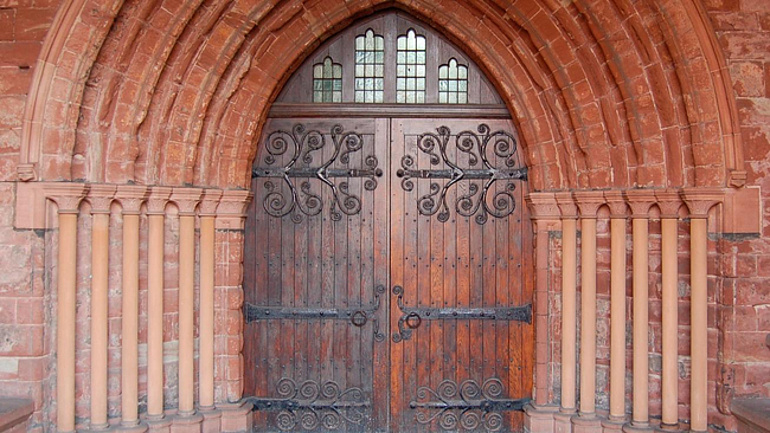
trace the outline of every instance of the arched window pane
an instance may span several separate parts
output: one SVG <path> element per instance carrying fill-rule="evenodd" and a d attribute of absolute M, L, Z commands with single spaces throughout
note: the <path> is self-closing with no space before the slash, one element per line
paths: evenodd
<path fill-rule="evenodd" d="M 468 102 L 468 79 L 467 66 L 463 65 L 457 63 L 456 59 L 452 58 L 448 63 L 439 67 L 439 80 L 438 84 L 439 92 L 439 103 L 458 104 L 463 104 Z"/>
<path fill-rule="evenodd" d="M 384 99 L 383 91 L 384 85 L 384 40 L 383 36 L 374 34 L 372 29 L 368 29 L 364 35 L 360 35 L 356 37 L 355 69 L 355 81 L 354 98 L 355 102 L 364 103 L 381 103 Z"/>
<path fill-rule="evenodd" d="M 413 29 L 409 29 L 405 35 L 400 35 L 397 40 L 397 66 L 396 99 L 396 103 L 425 103 L 425 78 L 426 46 L 425 37 L 421 35 L 417 35 Z"/>
<path fill-rule="evenodd" d="M 342 64 L 334 63 L 331 57 L 326 57 L 322 63 L 313 65 L 313 102 L 319 103 L 342 102 Z"/>

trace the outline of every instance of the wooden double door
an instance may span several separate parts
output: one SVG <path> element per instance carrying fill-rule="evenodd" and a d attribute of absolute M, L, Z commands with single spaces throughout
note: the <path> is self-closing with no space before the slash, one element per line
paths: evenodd
<path fill-rule="evenodd" d="M 254 431 L 365 432 L 518 431 L 523 429 L 521 408 L 531 395 L 533 353 L 531 235 L 522 193 L 526 176 L 510 121 L 497 119 L 298 118 L 270 120 L 264 130 L 253 173 L 254 198 L 247 218 L 245 268 L 245 393 L 254 403 Z"/>

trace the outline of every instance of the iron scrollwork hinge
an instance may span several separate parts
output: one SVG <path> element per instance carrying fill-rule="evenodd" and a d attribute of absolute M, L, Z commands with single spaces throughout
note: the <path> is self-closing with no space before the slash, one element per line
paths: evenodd
<path fill-rule="evenodd" d="M 471 183 L 468 187 L 468 192 L 457 197 L 454 208 L 459 215 L 467 217 L 475 215 L 475 221 L 479 224 L 484 224 L 490 215 L 496 218 L 503 218 L 513 213 L 516 208 L 516 201 L 513 195 L 516 186 L 513 181 L 527 181 L 527 167 L 519 167 L 517 155 L 517 140 L 513 135 L 503 130 L 491 132 L 488 124 L 480 124 L 477 128 L 478 134 L 469 130 L 461 131 L 455 136 L 454 143 L 458 151 L 467 154 L 470 167 L 463 168 L 449 158 L 447 151 L 452 135 L 450 129 L 446 126 L 437 127 L 437 133 L 427 133 L 417 136 L 417 148 L 423 153 L 429 156 L 430 164 L 436 166 L 442 163 L 450 168 L 444 169 L 419 169 L 415 167 L 416 161 L 412 155 L 405 155 L 401 160 L 401 167 L 396 174 L 402 179 L 401 184 L 403 189 L 408 192 L 413 191 L 415 186 L 413 179 L 442 179 L 449 180 L 442 187 L 436 182 L 430 182 L 430 192 L 418 198 L 417 205 L 420 214 L 431 216 L 436 214 L 439 221 L 448 222 L 450 213 L 446 195 L 449 189 L 461 180 L 485 180 L 480 192 L 477 183 Z M 491 143 L 494 155 L 505 160 L 505 167 L 494 167 L 487 152 Z M 489 197 L 491 188 L 496 181 L 507 182 L 505 188 L 495 192 Z M 474 169 L 480 162 L 482 167 Z"/>
<path fill-rule="evenodd" d="M 295 431 L 299 425 L 300 429 L 313 431 L 320 427 L 327 430 L 335 430 L 341 427 L 343 422 L 362 426 L 367 421 L 366 412 L 371 406 L 371 402 L 365 398 L 365 394 L 361 388 L 355 387 L 348 388 L 343 390 L 337 382 L 327 381 L 320 385 L 317 381 L 308 380 L 298 385 L 294 380 L 285 377 L 280 379 L 276 386 L 277 397 L 249 397 L 245 399 L 252 403 L 254 411 L 273 411 L 278 412 L 276 416 L 277 427 L 282 431 Z"/>
<path fill-rule="evenodd" d="M 266 166 L 256 167 L 252 170 L 252 178 L 265 178 L 264 188 L 268 191 L 263 200 L 263 206 L 268 215 L 279 218 L 291 214 L 291 219 L 296 223 L 302 222 L 304 216 L 313 216 L 319 214 L 324 207 L 320 194 L 313 192 L 310 180 L 318 180 L 330 189 L 332 196 L 330 211 L 331 218 L 335 221 L 341 220 L 343 214 L 352 216 L 361 212 L 361 198 L 350 192 L 348 181 L 335 182 L 334 178 L 364 178 L 363 188 L 371 192 L 378 186 L 377 178 L 382 176 L 383 172 L 378 166 L 378 161 L 375 155 L 367 155 L 363 157 L 364 168 L 331 168 L 332 164 L 338 161 L 346 165 L 350 163 L 350 155 L 361 150 L 364 144 L 364 139 L 360 134 L 350 131 L 345 131 L 340 124 L 333 126 L 330 132 L 333 146 L 333 154 L 320 165 L 311 167 L 298 167 L 299 164 L 312 164 L 316 153 L 320 154 L 326 145 L 326 136 L 318 130 L 306 131 L 305 125 L 295 124 L 291 131 L 278 130 L 271 133 L 267 138 L 264 150 L 269 154 L 263 159 Z M 268 179 L 282 179 L 289 190 L 287 198 L 276 183 Z M 290 160 L 282 166 L 275 165 L 283 155 L 290 155 Z M 303 179 L 298 188 L 292 179 Z"/>
<path fill-rule="evenodd" d="M 418 328 L 424 320 L 456 319 L 501 320 L 525 322 L 531 325 L 532 317 L 532 308 L 531 304 L 513 307 L 465 308 L 450 308 L 406 307 L 403 300 L 404 290 L 401 286 L 395 286 L 392 291 L 397 297 L 397 304 L 402 313 L 398 323 L 398 332 L 394 332 L 392 336 L 393 342 L 398 343 L 404 340 L 409 340 L 414 329 Z"/>
<path fill-rule="evenodd" d="M 496 377 L 485 380 L 481 386 L 476 381 L 467 380 L 458 386 L 456 382 L 449 380 L 442 381 L 435 390 L 428 387 L 420 387 L 417 391 L 417 399 L 410 401 L 410 408 L 418 410 L 415 417 L 418 423 L 425 425 L 437 420 L 441 428 L 445 430 L 458 430 L 459 426 L 462 430 L 473 431 L 500 431 L 503 426 L 503 416 L 498 412 L 509 411 L 521 411 L 531 399 L 527 398 L 517 399 L 503 398 L 504 390 L 502 381 Z"/>
<path fill-rule="evenodd" d="M 286 319 L 309 320 L 313 319 L 318 320 L 324 319 L 337 320 L 349 320 L 354 326 L 361 327 L 371 320 L 374 325 L 374 339 L 379 342 L 384 341 L 385 336 L 380 330 L 377 315 L 381 302 L 380 297 L 387 290 L 383 285 L 377 285 L 374 291 L 374 302 L 367 306 L 343 308 L 311 308 L 268 306 L 259 306 L 248 303 L 244 303 L 244 313 L 246 324 L 261 320 L 277 320 Z"/>

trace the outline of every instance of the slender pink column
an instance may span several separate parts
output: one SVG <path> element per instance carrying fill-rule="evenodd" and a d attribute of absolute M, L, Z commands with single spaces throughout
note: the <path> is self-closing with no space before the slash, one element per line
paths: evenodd
<path fill-rule="evenodd" d="M 163 391 L 164 387 L 163 356 L 164 272 L 165 209 L 172 188 L 158 187 L 153 187 L 150 192 L 147 203 L 147 211 L 149 223 L 148 248 L 148 339 L 147 345 L 148 357 L 148 403 L 147 412 L 149 420 L 157 420 L 164 417 L 164 408 Z"/>
<path fill-rule="evenodd" d="M 179 333 L 179 358 L 178 362 L 179 398 L 179 415 L 188 416 L 195 413 L 194 400 L 194 294 L 195 238 L 195 210 L 201 193 L 200 189 L 175 189 L 171 198 L 176 204 L 179 210 Z"/>
<path fill-rule="evenodd" d="M 57 266 L 57 334 L 56 375 L 57 397 L 56 403 L 57 415 L 57 431 L 62 433 L 75 431 L 75 355 L 76 315 L 76 284 L 77 228 L 78 206 L 83 197 L 85 189 L 82 185 L 56 185 L 50 190 L 51 199 L 56 202 L 58 209 L 59 240 Z"/>
<path fill-rule="evenodd" d="M 649 429 L 649 397 L 648 330 L 649 321 L 648 306 L 648 274 L 649 270 L 648 259 L 648 234 L 649 210 L 655 201 L 653 191 L 637 190 L 627 191 L 627 197 L 632 213 L 633 245 L 633 387 L 633 403 L 632 426 L 637 429 Z"/>
<path fill-rule="evenodd" d="M 604 197 L 601 191 L 584 191 L 574 193 L 580 211 L 581 231 L 581 321 L 580 360 L 580 406 L 579 411 L 581 418 L 593 419 L 595 415 L 596 383 L 596 284 L 597 253 L 596 246 L 597 216 L 599 207 L 604 204 Z"/>
<path fill-rule="evenodd" d="M 122 344 L 121 348 L 122 418 L 122 426 L 127 427 L 138 425 L 138 292 L 139 270 L 139 220 L 140 208 L 146 193 L 146 187 L 136 186 L 120 186 L 117 191 L 116 198 L 122 206 L 123 231 L 122 296 Z"/>
<path fill-rule="evenodd" d="M 576 399 L 577 319 L 577 307 L 576 303 L 577 279 L 577 207 L 570 193 L 559 193 L 555 195 L 562 215 L 562 330 L 561 353 L 561 412 L 571 414 L 576 412 Z"/>
<path fill-rule="evenodd" d="M 216 208 L 222 195 L 221 191 L 206 191 L 199 210 L 200 220 L 200 253 L 199 348 L 199 404 L 204 410 L 213 409 L 214 405 L 214 320 L 215 246 L 215 224 Z"/>
<path fill-rule="evenodd" d="M 661 424 L 663 428 L 675 429 L 678 425 L 678 369 L 677 365 L 678 357 L 678 265 L 677 261 L 678 221 L 678 211 L 682 203 L 676 190 L 655 191 L 661 213 L 661 224 L 662 296 L 662 417 Z"/>
<path fill-rule="evenodd" d="M 702 189 L 684 190 L 684 197 L 690 210 L 691 226 L 691 327 L 691 430 L 695 432 L 705 432 L 707 428 L 708 400 L 707 396 L 708 342 L 707 333 L 708 329 L 707 314 L 708 299 L 707 280 L 707 234 L 708 228 L 707 221 L 709 209 L 723 199 L 721 190 Z"/>
<path fill-rule="evenodd" d="M 88 200 L 91 204 L 92 224 L 91 271 L 91 307 L 90 311 L 91 321 L 91 363 L 90 367 L 91 391 L 91 417 L 90 422 L 92 431 L 108 428 L 107 411 L 108 373 L 108 306 L 109 260 L 109 236 L 110 206 L 115 190 L 115 186 L 95 185 L 90 188 Z"/>
<path fill-rule="evenodd" d="M 609 420 L 615 422 L 621 422 L 625 420 L 625 382 L 626 360 L 626 268 L 627 264 L 626 255 L 626 233 L 627 205 L 620 191 L 607 191 L 605 195 L 611 214 L 610 218 L 611 250 L 610 275 L 610 406 Z"/>

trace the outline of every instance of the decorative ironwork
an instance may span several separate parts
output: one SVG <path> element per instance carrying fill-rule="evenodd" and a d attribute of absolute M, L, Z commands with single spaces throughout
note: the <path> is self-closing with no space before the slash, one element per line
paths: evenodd
<path fill-rule="evenodd" d="M 519 399 L 508 399 L 503 397 L 503 385 L 501 380 L 497 378 L 489 378 L 481 386 L 473 380 L 466 380 L 458 387 L 457 383 L 451 380 L 443 380 L 435 390 L 428 387 L 420 387 L 417 391 L 417 399 L 410 402 L 410 408 L 419 410 L 414 418 L 421 424 L 429 424 L 437 420 L 440 427 L 445 430 L 492 431 L 500 431 L 503 426 L 503 416 L 497 412 L 508 411 L 520 411 L 531 399 L 527 398 Z"/>
<path fill-rule="evenodd" d="M 385 286 L 379 285 L 374 289 L 374 302 L 370 305 L 366 306 L 343 308 L 304 308 L 273 306 L 259 306 L 248 303 L 244 303 L 244 314 L 246 323 L 251 323 L 260 320 L 305 319 L 349 320 L 354 326 L 361 327 L 372 320 L 375 340 L 379 342 L 384 341 L 386 335 L 380 331 L 377 313 L 380 307 L 380 296 L 386 292 Z"/>
<path fill-rule="evenodd" d="M 363 188 L 371 192 L 378 186 L 377 177 L 382 176 L 382 170 L 378 166 L 378 161 L 375 155 L 367 155 L 363 158 L 364 168 L 331 168 L 332 164 L 338 161 L 346 165 L 350 163 L 350 155 L 362 150 L 364 142 L 363 137 L 356 132 L 346 131 L 338 124 L 332 127 L 330 133 L 334 149 L 332 156 L 317 167 L 297 167 L 298 163 L 312 164 L 315 156 L 320 155 L 326 144 L 326 136 L 318 130 L 307 130 L 304 124 L 295 124 L 291 131 L 277 130 L 268 135 L 265 145 L 267 154 L 264 158 L 265 167 L 257 167 L 252 170 L 252 178 L 282 179 L 289 189 L 288 198 L 271 179 L 264 182 L 267 193 L 263 200 L 263 206 L 268 215 L 275 217 L 282 217 L 291 214 L 291 219 L 296 223 L 302 222 L 303 216 L 314 216 L 322 212 L 323 204 L 320 194 L 312 191 L 310 180 L 315 179 L 328 186 L 332 194 L 330 213 L 332 219 L 338 221 L 344 215 L 355 215 L 361 211 L 361 198 L 349 192 L 349 181 L 334 182 L 334 178 L 364 178 Z M 274 166 L 285 155 L 291 156 L 289 162 L 282 166 Z M 297 187 L 292 179 L 304 179 Z"/>
<path fill-rule="evenodd" d="M 400 286 L 395 286 L 391 292 L 397 296 L 397 304 L 402 313 L 398 321 L 398 332 L 394 332 L 391 339 L 396 343 L 410 339 L 413 330 L 419 327 L 423 320 L 458 319 L 497 320 L 517 321 L 531 323 L 532 319 L 532 308 L 531 304 L 513 307 L 467 308 L 430 308 L 426 307 L 416 308 L 405 306 L 403 301 L 404 289 Z"/>
<path fill-rule="evenodd" d="M 253 397 L 246 398 L 253 404 L 253 410 L 260 411 L 277 411 L 276 420 L 277 427 L 282 431 L 313 430 L 320 428 L 327 430 L 336 430 L 344 423 L 359 425 L 364 425 L 368 418 L 366 414 L 371 406 L 371 402 L 366 397 L 362 389 L 357 387 L 343 389 L 334 381 L 319 382 L 307 380 L 298 385 L 294 380 L 284 377 L 279 380 L 276 387 L 277 398 Z"/>
<path fill-rule="evenodd" d="M 430 193 L 420 196 L 417 202 L 419 214 L 431 216 L 436 214 L 439 221 L 444 222 L 448 221 L 450 214 L 446 196 L 449 189 L 461 180 L 486 180 L 479 192 L 479 184 L 471 183 L 466 194 L 458 196 L 454 206 L 458 214 L 467 217 L 475 215 L 475 221 L 480 224 L 484 224 L 490 215 L 496 218 L 502 218 L 512 214 L 516 207 L 516 201 L 513 195 L 516 186 L 514 180 L 527 180 L 527 167 L 518 167 L 517 148 L 517 140 L 513 135 L 503 130 L 491 132 L 488 124 L 480 124 L 477 128 L 478 134 L 468 130 L 461 131 L 454 138 L 454 144 L 459 152 L 467 154 L 470 168 L 462 168 L 448 157 L 447 151 L 452 135 L 450 129 L 446 126 L 437 127 L 437 134 L 428 132 L 417 137 L 417 148 L 429 157 L 431 166 L 436 166 L 442 163 L 450 168 L 444 169 L 419 169 L 415 167 L 415 157 L 406 154 L 401 160 L 401 166 L 396 175 L 402 178 L 401 185 L 406 192 L 414 190 L 414 179 L 448 179 L 443 187 L 436 182 L 430 182 Z M 493 154 L 505 161 L 505 167 L 499 168 L 491 164 L 488 152 L 491 144 Z M 504 189 L 496 192 L 489 198 L 491 186 L 498 181 L 507 181 Z M 480 163 L 481 168 L 473 168 Z"/>

